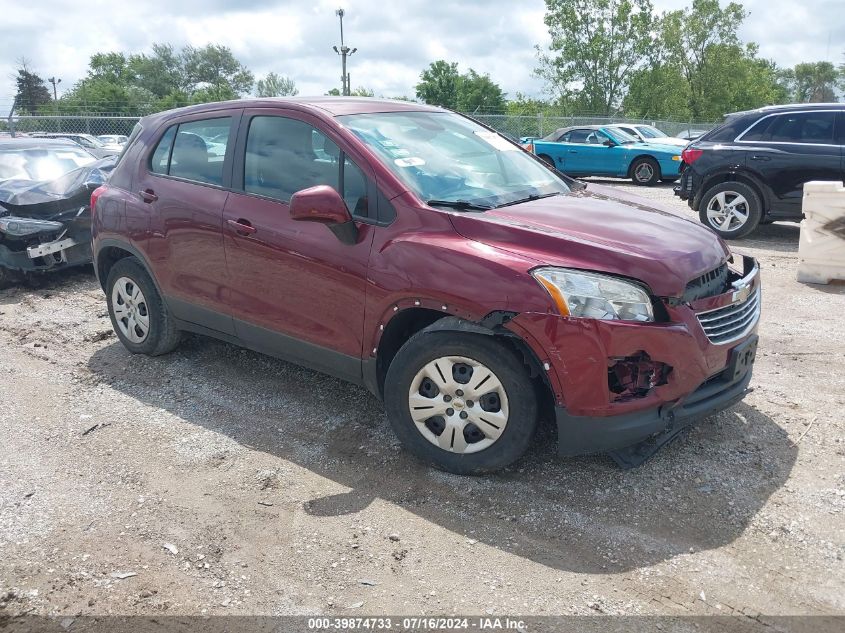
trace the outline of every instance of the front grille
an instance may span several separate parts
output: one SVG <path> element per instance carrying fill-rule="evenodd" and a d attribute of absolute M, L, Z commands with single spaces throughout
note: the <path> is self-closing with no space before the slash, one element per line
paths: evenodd
<path fill-rule="evenodd" d="M 740 338 L 750 331 L 760 317 L 760 292 L 758 288 L 742 301 L 737 302 L 725 307 L 697 314 L 698 319 L 709 340 L 715 344 L 724 344 Z"/>
<path fill-rule="evenodd" d="M 700 299 L 721 294 L 726 290 L 729 273 L 727 263 L 720 266 L 689 282 L 686 286 L 683 298 L 684 302 L 691 302 Z"/>

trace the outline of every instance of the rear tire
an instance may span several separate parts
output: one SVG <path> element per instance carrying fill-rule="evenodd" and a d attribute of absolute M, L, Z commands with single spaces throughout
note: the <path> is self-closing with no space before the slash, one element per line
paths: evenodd
<path fill-rule="evenodd" d="M 127 257 L 116 262 L 108 274 L 106 288 L 108 310 L 114 330 L 121 342 L 131 353 L 157 356 L 171 352 L 177 347 L 181 338 L 181 332 L 175 326 L 172 318 L 155 286 L 149 274 L 141 263 L 133 257 Z"/>
<path fill-rule="evenodd" d="M 661 173 L 659 165 L 653 158 L 647 157 L 640 157 L 635 160 L 631 166 L 631 177 L 634 184 L 641 186 L 654 186 L 661 178 Z"/>
<path fill-rule="evenodd" d="M 392 427 L 404 446 L 419 458 L 447 471 L 462 475 L 476 474 L 499 470 L 518 460 L 528 449 L 537 425 L 538 407 L 535 389 L 522 362 L 492 336 L 441 331 L 423 331 L 410 338 L 397 353 L 388 370 L 384 386 L 386 411 Z"/>
<path fill-rule="evenodd" d="M 713 230 L 724 239 L 739 239 L 749 234 L 759 225 L 762 215 L 762 205 L 760 197 L 756 191 L 750 186 L 740 182 L 723 182 L 712 187 L 702 196 L 699 206 L 699 213 L 700 221 Z"/>

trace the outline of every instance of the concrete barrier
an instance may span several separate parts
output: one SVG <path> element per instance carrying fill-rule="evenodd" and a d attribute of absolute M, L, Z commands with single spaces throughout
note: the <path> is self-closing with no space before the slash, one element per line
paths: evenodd
<path fill-rule="evenodd" d="M 799 246 L 799 265 L 797 279 L 801 282 L 826 284 L 833 280 L 845 280 L 845 188 L 841 182 L 813 181 L 804 184 L 802 208 L 805 218 L 801 223 Z"/>

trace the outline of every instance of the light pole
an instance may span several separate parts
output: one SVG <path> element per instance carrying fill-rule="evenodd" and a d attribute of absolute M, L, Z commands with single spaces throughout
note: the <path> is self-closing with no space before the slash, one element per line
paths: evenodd
<path fill-rule="evenodd" d="M 347 65 L 347 57 L 353 55 L 357 50 L 357 48 L 350 48 L 344 44 L 343 29 L 343 18 L 345 14 L 345 10 L 341 8 L 336 11 L 336 15 L 340 18 L 340 25 L 341 45 L 339 50 L 337 46 L 333 46 L 333 50 L 342 57 L 342 94 L 345 96 L 349 96 L 350 92 L 350 79 L 346 69 Z"/>
<path fill-rule="evenodd" d="M 57 84 L 61 83 L 62 80 L 60 78 L 52 77 L 48 79 L 48 82 L 52 84 L 53 88 L 54 97 L 54 101 L 57 101 Z"/>

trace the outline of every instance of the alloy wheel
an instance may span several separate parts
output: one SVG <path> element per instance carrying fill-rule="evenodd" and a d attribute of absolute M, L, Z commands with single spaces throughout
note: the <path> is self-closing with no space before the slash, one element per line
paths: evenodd
<path fill-rule="evenodd" d="M 408 398 L 411 417 L 418 431 L 431 443 L 448 452 L 464 454 L 479 452 L 489 447 L 499 439 L 507 426 L 509 414 L 507 394 L 501 382 L 494 372 L 480 362 L 461 356 L 449 356 L 436 359 L 423 366 L 411 382 Z"/>
<path fill-rule="evenodd" d="M 748 220 L 749 214 L 748 202 L 744 196 L 736 192 L 730 191 L 724 191 L 716 194 L 708 203 L 706 211 L 708 220 L 713 227 L 723 231 L 735 231 L 743 227 Z"/>
<path fill-rule="evenodd" d="M 117 325 L 123 335 L 131 342 L 137 344 L 143 343 L 149 334 L 150 324 L 149 312 L 146 300 L 139 286 L 131 279 L 127 277 L 121 277 L 114 284 L 111 296 L 111 303 Z"/>
<path fill-rule="evenodd" d="M 654 169 L 652 165 L 647 162 L 642 162 L 635 168 L 634 175 L 638 182 L 645 183 L 649 182 L 653 179 L 654 175 Z"/>

